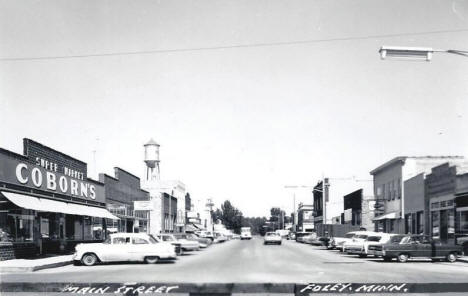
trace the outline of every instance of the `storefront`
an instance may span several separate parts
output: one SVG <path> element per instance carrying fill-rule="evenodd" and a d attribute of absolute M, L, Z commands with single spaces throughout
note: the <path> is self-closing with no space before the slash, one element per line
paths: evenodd
<path fill-rule="evenodd" d="M 114 215 L 121 219 L 118 220 L 107 219 L 107 226 L 107 233 L 120 232 L 148 232 L 148 224 L 149 210 L 141 209 L 135 209 L 134 204 L 136 202 L 149 202 L 149 194 L 147 191 L 140 189 L 140 179 L 136 176 L 120 168 L 116 167 L 114 169 L 114 177 L 104 174 L 99 174 L 99 181 L 104 184 L 106 205 L 107 209 Z"/>
<path fill-rule="evenodd" d="M 55 253 L 64 253 L 72 251 L 76 244 L 84 242 L 97 242 L 104 239 L 106 226 L 105 219 L 119 219 L 105 209 L 105 200 L 104 187 L 102 183 L 87 178 L 87 167 L 85 163 L 29 139 L 24 139 L 24 155 L 19 154 L 0 148 L 0 250 L 2 255 L 0 260 L 15 258 L 32 257 L 38 254 Z"/>

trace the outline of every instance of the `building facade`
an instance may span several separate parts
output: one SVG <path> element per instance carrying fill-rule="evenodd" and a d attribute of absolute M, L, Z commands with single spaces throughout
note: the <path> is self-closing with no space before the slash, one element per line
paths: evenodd
<path fill-rule="evenodd" d="M 114 170 L 114 177 L 104 174 L 99 174 L 99 181 L 105 185 L 106 207 L 112 214 L 120 218 L 119 220 L 107 219 L 107 232 L 148 232 L 148 223 L 149 211 L 145 210 L 134 210 L 134 201 L 149 201 L 149 192 L 141 189 L 140 184 L 140 178 L 120 168 L 116 167 Z"/>
<path fill-rule="evenodd" d="M 404 211 L 404 233 L 417 234 L 428 234 L 428 223 L 425 218 L 429 216 L 428 208 L 426 204 L 425 181 L 425 173 L 421 173 L 405 181 L 403 185 L 403 192 L 405 193 L 405 197 L 403 205 Z"/>
<path fill-rule="evenodd" d="M 423 173 L 429 173 L 433 167 L 449 161 L 454 162 L 463 162 L 464 158 L 460 156 L 435 156 L 411 157 L 401 156 L 393 159 L 381 165 L 370 172 L 373 177 L 374 194 L 376 198 L 376 206 L 379 215 L 374 219 L 376 231 L 381 231 L 391 233 L 405 233 L 405 197 L 404 182 L 417 175 Z"/>
<path fill-rule="evenodd" d="M 30 257 L 38 253 L 60 253 L 72 251 L 76 244 L 84 242 L 98 242 L 104 239 L 106 224 L 106 219 L 119 219 L 108 211 L 105 206 L 105 189 L 103 183 L 87 178 L 87 164 L 70 156 L 29 139 L 23 139 L 23 155 L 0 148 L 0 251 L 2 259 Z"/>
<path fill-rule="evenodd" d="M 308 205 L 300 203 L 298 207 L 298 216 L 297 231 L 300 232 L 306 232 L 313 231 L 315 227 L 314 226 L 314 206 L 312 205 Z"/>
<path fill-rule="evenodd" d="M 359 226 L 364 229 L 369 230 L 374 230 L 374 225 L 373 220 L 375 216 L 375 200 L 373 195 L 367 190 L 361 188 L 348 194 L 343 197 L 343 205 L 344 211 L 340 219 L 343 224 L 349 224 L 355 226 Z"/>
<path fill-rule="evenodd" d="M 428 216 L 428 223 L 432 237 L 440 239 L 442 241 L 455 243 L 458 237 L 463 236 L 464 215 L 466 214 L 465 204 L 464 203 L 465 199 L 460 197 L 458 193 L 463 191 L 465 187 L 468 187 L 466 174 L 468 171 L 468 167 L 464 165 L 450 163 L 446 163 L 433 168 L 426 178 L 426 196 L 427 206 L 430 212 Z"/>

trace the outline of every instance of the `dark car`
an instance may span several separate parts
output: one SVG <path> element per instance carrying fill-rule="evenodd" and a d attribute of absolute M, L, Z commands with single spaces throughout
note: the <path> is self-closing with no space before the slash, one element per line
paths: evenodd
<path fill-rule="evenodd" d="M 398 240 L 392 240 L 388 243 L 381 245 L 369 245 L 369 250 L 376 255 L 380 255 L 386 261 L 391 261 L 394 257 L 400 262 L 405 262 L 410 258 L 430 258 L 434 260 L 445 259 L 449 262 L 455 262 L 458 256 L 463 255 L 463 251 L 461 246 L 453 244 L 443 243 L 437 239 L 433 239 L 427 236 L 415 235 L 405 235 L 398 243 Z"/>

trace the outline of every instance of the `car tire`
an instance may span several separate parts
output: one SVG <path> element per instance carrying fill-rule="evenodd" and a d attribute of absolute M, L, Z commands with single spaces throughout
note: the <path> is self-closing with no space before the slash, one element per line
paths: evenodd
<path fill-rule="evenodd" d="M 82 256 L 81 263 L 86 266 L 91 266 L 95 265 L 98 261 L 98 257 L 93 253 L 87 253 Z"/>
<path fill-rule="evenodd" d="M 382 257 L 385 262 L 391 262 L 392 260 L 392 258 L 390 257 L 384 256 Z"/>
<path fill-rule="evenodd" d="M 446 260 L 451 263 L 455 262 L 457 259 L 457 257 L 455 253 L 450 253 L 446 256 Z"/>
<path fill-rule="evenodd" d="M 404 263 L 408 261 L 409 257 L 409 255 L 405 253 L 402 253 L 398 255 L 397 260 L 402 263 Z"/>
<path fill-rule="evenodd" d="M 159 257 L 153 256 L 149 257 L 145 257 L 144 259 L 145 263 L 150 264 L 154 264 L 158 262 L 159 261 Z"/>
<path fill-rule="evenodd" d="M 78 266 L 83 265 L 80 263 L 82 262 L 78 260 L 74 260 L 73 263 L 74 266 Z"/>

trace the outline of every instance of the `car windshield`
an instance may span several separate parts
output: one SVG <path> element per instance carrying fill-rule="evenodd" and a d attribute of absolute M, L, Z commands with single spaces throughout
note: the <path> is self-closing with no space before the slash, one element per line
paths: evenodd
<path fill-rule="evenodd" d="M 345 238 L 352 238 L 356 235 L 353 233 L 347 233 L 345 236 Z"/>
<path fill-rule="evenodd" d="M 268 236 L 277 236 L 277 234 L 275 233 L 270 232 L 270 233 L 265 234 Z"/>
<path fill-rule="evenodd" d="M 363 239 L 365 239 L 369 236 L 367 235 L 357 235 L 356 238 Z"/>
<path fill-rule="evenodd" d="M 149 238 L 148 238 L 151 243 L 155 244 L 159 242 L 156 238 L 151 235 L 149 235 Z"/>
<path fill-rule="evenodd" d="M 111 243 L 111 239 L 109 235 L 103 242 L 105 244 L 110 244 Z"/>
<path fill-rule="evenodd" d="M 401 241 L 404 237 L 405 236 L 393 236 L 390 240 L 391 243 L 400 243 Z"/>

